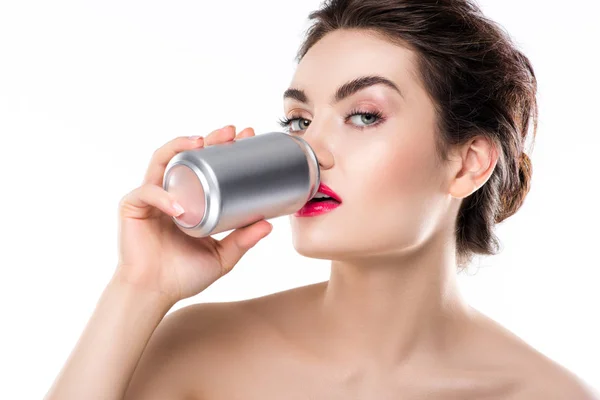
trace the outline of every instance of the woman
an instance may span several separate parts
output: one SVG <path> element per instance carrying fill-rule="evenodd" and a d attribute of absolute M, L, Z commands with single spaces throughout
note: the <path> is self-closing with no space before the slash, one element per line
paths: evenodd
<path fill-rule="evenodd" d="M 514 47 L 508 37 L 466 0 L 421 1 L 385 0 L 333 0 L 309 17 L 315 21 L 302 45 L 291 87 L 284 94 L 285 118 L 280 122 L 289 134 L 302 136 L 315 149 L 321 168 L 321 179 L 340 201 L 330 211 L 314 216 L 290 215 L 294 246 L 302 256 L 331 260 L 330 280 L 244 301 L 192 305 L 165 316 L 177 301 L 196 295 L 232 269 L 243 255 L 272 230 L 265 220 L 232 232 L 222 240 L 189 238 L 176 228 L 170 217 L 181 213 L 161 186 L 165 164 L 178 152 L 255 135 L 250 127 L 238 133 L 230 126 L 214 131 L 205 138 L 177 138 L 155 151 L 142 186 L 125 195 L 120 204 L 120 261 L 81 338 L 46 399 L 484 399 L 593 399 L 591 391 L 575 376 L 466 303 L 459 292 L 455 276 L 477 254 L 494 255 L 498 246 L 492 227 L 517 211 L 529 190 L 532 168 L 524 147 L 531 121 L 535 132 L 537 118 L 536 79 L 528 59 Z"/>

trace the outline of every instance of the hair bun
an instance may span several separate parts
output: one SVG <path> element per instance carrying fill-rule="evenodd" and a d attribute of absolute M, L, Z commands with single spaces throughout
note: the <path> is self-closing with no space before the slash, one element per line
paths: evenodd
<path fill-rule="evenodd" d="M 519 159 L 518 171 L 519 179 L 519 185 L 515 191 L 506 193 L 501 196 L 501 202 L 500 211 L 495 220 L 496 223 L 502 222 L 505 219 L 516 213 L 516 212 L 522 205 L 531 187 L 532 167 L 531 159 L 529 157 L 525 152 L 521 152 Z"/>
<path fill-rule="evenodd" d="M 525 152 L 521 152 L 519 160 L 519 176 L 521 184 L 520 185 L 520 191 L 525 190 L 525 194 L 529 192 L 532 173 L 532 165 L 531 160 Z"/>

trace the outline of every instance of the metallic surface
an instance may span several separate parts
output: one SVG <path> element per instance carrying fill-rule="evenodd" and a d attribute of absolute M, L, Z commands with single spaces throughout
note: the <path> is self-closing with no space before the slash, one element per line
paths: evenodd
<path fill-rule="evenodd" d="M 195 219 L 186 217 L 185 213 L 173 219 L 181 230 L 192 237 L 203 237 L 249 225 L 262 219 L 268 219 L 295 213 L 305 205 L 317 192 L 320 182 L 320 171 L 316 155 L 305 140 L 280 132 L 270 132 L 219 144 L 182 152 L 171 159 L 166 168 L 163 183 L 164 189 L 168 191 L 172 182 L 190 182 L 189 177 L 171 177 L 179 171 L 186 174 L 193 171 L 202 186 L 202 190 L 177 190 L 179 194 L 186 193 L 193 198 L 181 199 L 181 204 L 193 202 L 198 205 L 205 204 L 205 209 L 203 213 L 196 207 L 194 211 L 195 216 L 203 214 L 200 221 L 195 225 L 188 224 Z M 184 164 L 187 168 L 175 168 Z"/>

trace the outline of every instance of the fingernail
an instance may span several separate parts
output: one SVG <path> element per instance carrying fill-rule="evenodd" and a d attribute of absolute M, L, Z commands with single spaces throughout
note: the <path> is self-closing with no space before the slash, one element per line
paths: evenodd
<path fill-rule="evenodd" d="M 178 216 L 184 213 L 185 211 L 181 205 L 177 202 L 173 202 L 172 205 L 172 207 L 176 212 L 175 216 Z"/>
<path fill-rule="evenodd" d="M 224 130 L 230 127 L 234 129 L 235 131 L 235 126 L 233 125 L 227 125 L 223 128 L 222 129 Z"/>
<path fill-rule="evenodd" d="M 203 136 L 197 135 L 192 135 L 194 136 L 189 136 L 189 139 L 192 140 L 197 140 L 201 138 Z"/>

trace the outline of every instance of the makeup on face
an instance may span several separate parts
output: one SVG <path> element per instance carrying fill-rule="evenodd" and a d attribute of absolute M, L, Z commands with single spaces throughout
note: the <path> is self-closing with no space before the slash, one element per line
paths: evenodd
<path fill-rule="evenodd" d="M 310 200 L 298 211 L 293 215 L 297 217 L 312 217 L 327 213 L 340 206 L 342 203 L 340 196 L 328 186 L 321 181 L 317 194 Z"/>

